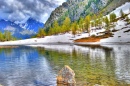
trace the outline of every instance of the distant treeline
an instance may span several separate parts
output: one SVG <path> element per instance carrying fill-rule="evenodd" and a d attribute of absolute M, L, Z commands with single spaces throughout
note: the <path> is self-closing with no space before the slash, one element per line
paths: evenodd
<path fill-rule="evenodd" d="M 6 41 L 16 40 L 16 38 L 11 35 L 11 32 L 7 31 L 3 32 L 5 33 L 0 32 L 0 41 L 3 41 L 1 42 Z"/>

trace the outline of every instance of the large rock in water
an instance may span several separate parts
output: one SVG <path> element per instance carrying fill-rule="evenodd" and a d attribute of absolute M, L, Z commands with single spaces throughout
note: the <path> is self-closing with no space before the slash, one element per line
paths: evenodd
<path fill-rule="evenodd" d="M 76 86 L 75 75 L 74 71 L 68 66 L 66 64 L 59 72 L 57 78 L 57 84 L 64 84 L 70 86 Z"/>

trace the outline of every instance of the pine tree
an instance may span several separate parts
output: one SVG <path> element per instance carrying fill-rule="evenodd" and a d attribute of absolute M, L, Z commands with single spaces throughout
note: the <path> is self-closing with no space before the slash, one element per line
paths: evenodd
<path fill-rule="evenodd" d="M 108 16 L 110 16 L 110 23 L 112 23 L 111 26 L 114 30 L 115 24 L 114 23 L 116 19 L 116 14 L 114 13 L 112 13 Z"/>
<path fill-rule="evenodd" d="M 98 17 L 98 27 L 101 27 L 102 25 L 102 20 L 103 22 L 102 16 L 103 18 L 103 12 L 99 12 Z"/>
<path fill-rule="evenodd" d="M 95 22 L 95 27 L 98 27 L 99 23 L 99 19 L 96 19 Z"/>
<path fill-rule="evenodd" d="M 54 33 L 55 35 L 59 33 L 59 25 L 57 21 L 54 21 L 53 25 Z"/>
<path fill-rule="evenodd" d="M 72 31 L 72 33 L 74 36 L 75 37 L 77 29 L 77 25 L 76 22 L 74 22 L 71 27 Z"/>
<path fill-rule="evenodd" d="M 107 16 L 104 18 L 104 21 L 106 25 L 106 30 L 110 29 L 109 28 L 109 20 Z"/>
<path fill-rule="evenodd" d="M 127 23 L 130 23 L 130 20 L 128 16 L 127 16 L 125 20 L 126 20 Z"/>
<path fill-rule="evenodd" d="M 94 27 L 95 25 L 93 20 L 91 23 L 91 27 Z"/>
<path fill-rule="evenodd" d="M 64 25 L 61 27 L 64 27 L 65 31 L 66 32 L 70 31 L 70 26 L 71 22 L 69 17 L 66 17 L 62 25 Z"/>
<path fill-rule="evenodd" d="M 0 41 L 4 41 L 3 35 L 1 31 L 0 34 Z"/>
<path fill-rule="evenodd" d="M 111 13 L 110 16 L 110 21 L 111 23 L 115 22 L 116 16 L 116 14 L 115 13 Z"/>
<path fill-rule="evenodd" d="M 85 28 L 89 33 L 90 31 L 90 15 L 88 15 L 87 17 L 86 15 L 85 22 Z"/>
<path fill-rule="evenodd" d="M 37 37 L 41 37 L 41 38 L 45 36 L 46 34 L 45 30 L 41 28 L 42 29 L 39 29 L 37 36 Z"/>
<path fill-rule="evenodd" d="M 5 31 L 4 34 L 4 40 L 7 41 L 11 40 L 12 36 L 11 37 L 11 32 L 7 31 Z"/>
<path fill-rule="evenodd" d="M 53 29 L 51 26 L 48 32 L 48 35 L 53 35 L 54 34 Z"/>
<path fill-rule="evenodd" d="M 96 23 L 97 16 L 94 14 L 93 16 L 94 26 L 95 28 L 97 24 Z"/>
<path fill-rule="evenodd" d="M 80 31 L 84 31 L 83 26 L 84 21 L 82 17 L 79 19 L 79 25 Z"/>
<path fill-rule="evenodd" d="M 125 16 L 125 15 L 122 9 L 121 8 L 120 13 L 121 18 L 124 18 Z"/>

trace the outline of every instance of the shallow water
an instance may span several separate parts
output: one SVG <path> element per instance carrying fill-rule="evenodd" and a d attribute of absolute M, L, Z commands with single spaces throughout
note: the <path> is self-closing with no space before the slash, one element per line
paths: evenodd
<path fill-rule="evenodd" d="M 88 86 L 86 85 L 93 86 L 94 84 L 98 84 L 106 86 L 126 86 L 130 85 L 130 45 L 113 45 L 95 46 L 91 46 L 61 45 L 45 45 L 37 47 L 30 48 L 32 47 L 23 47 L 0 49 L 0 84 L 4 85 L 5 86 L 57 86 L 56 81 L 56 77 L 58 72 L 64 65 L 68 65 L 74 70 L 76 74 L 76 78 L 77 86 Z"/>

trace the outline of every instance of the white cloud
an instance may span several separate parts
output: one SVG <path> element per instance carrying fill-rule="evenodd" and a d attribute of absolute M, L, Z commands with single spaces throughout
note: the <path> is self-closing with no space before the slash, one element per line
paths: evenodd
<path fill-rule="evenodd" d="M 10 31 L 12 35 L 13 35 L 16 29 L 16 28 L 9 26 L 8 26 L 3 30 Z"/>
<path fill-rule="evenodd" d="M 34 31 L 30 30 L 31 31 L 27 30 L 23 30 L 22 32 L 19 32 L 23 35 L 30 35 L 34 34 Z"/>
<path fill-rule="evenodd" d="M 64 2 L 66 1 L 64 0 L 0 0 L 0 12 L 1 16 L 0 18 L 7 19 L 14 21 L 22 21 L 28 18 L 29 17 L 31 17 L 37 20 L 40 20 L 41 22 L 45 22 L 48 18 L 51 13 L 56 7 L 60 5 Z"/>
<path fill-rule="evenodd" d="M 10 26 L 8 26 L 3 30 L 11 31 L 15 31 L 15 28 Z"/>

